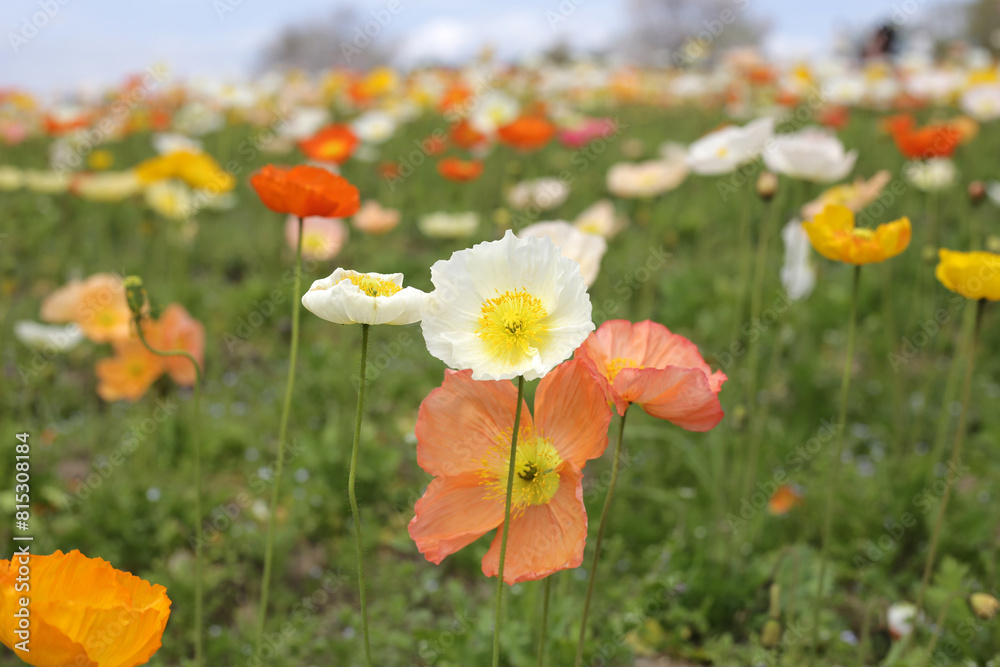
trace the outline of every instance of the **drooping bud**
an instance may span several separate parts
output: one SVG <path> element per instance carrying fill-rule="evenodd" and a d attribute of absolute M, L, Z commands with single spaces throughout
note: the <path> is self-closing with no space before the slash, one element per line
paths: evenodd
<path fill-rule="evenodd" d="M 134 317 L 140 317 L 143 309 L 146 303 L 147 297 L 143 284 L 142 278 L 136 275 L 132 275 L 125 278 L 123 282 L 126 292 L 126 299 L 131 312 Z"/>
<path fill-rule="evenodd" d="M 986 188 L 982 181 L 977 180 L 971 182 L 968 187 L 968 195 L 972 204 L 978 204 L 982 202 L 986 196 Z"/>
<path fill-rule="evenodd" d="M 968 599 L 970 607 L 975 615 L 982 620 L 991 620 L 996 617 L 1000 609 L 1000 601 L 995 597 L 987 593 L 978 592 L 970 595 Z"/>
<path fill-rule="evenodd" d="M 773 173 L 769 171 L 762 171 L 756 182 L 756 191 L 763 201 L 770 201 L 776 193 L 779 184 L 778 177 Z"/>

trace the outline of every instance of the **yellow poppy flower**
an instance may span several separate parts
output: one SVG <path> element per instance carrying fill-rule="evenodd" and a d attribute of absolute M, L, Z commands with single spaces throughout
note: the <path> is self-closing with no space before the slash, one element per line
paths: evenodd
<path fill-rule="evenodd" d="M 995 301 L 1000 300 L 1000 254 L 988 252 L 961 252 L 939 249 L 939 263 L 936 268 L 935 275 L 944 286 L 966 298 L 975 300 L 986 299 Z"/>
<path fill-rule="evenodd" d="M 874 229 L 855 227 L 854 213 L 844 205 L 829 205 L 821 212 L 803 225 L 815 250 L 828 259 L 858 265 L 882 262 L 903 252 L 911 241 L 911 225 L 909 219 L 905 217 L 887 224 L 880 225 Z"/>

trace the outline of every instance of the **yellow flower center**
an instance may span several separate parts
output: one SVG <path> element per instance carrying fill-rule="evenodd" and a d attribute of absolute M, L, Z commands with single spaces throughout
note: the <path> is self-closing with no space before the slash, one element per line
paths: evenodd
<path fill-rule="evenodd" d="M 563 464 L 563 460 L 551 442 L 537 433 L 523 432 L 519 438 L 515 460 L 512 493 L 512 512 L 522 513 L 528 506 L 548 504 L 559 488 L 559 471 Z M 498 444 L 488 452 L 482 461 L 483 467 L 480 473 L 482 485 L 487 487 L 487 498 L 505 498 L 510 463 L 509 452 L 510 432 L 497 435 Z"/>
<path fill-rule="evenodd" d="M 393 295 L 401 290 L 400 286 L 391 281 L 375 277 L 367 274 L 363 274 L 355 272 L 346 273 L 344 280 L 349 280 L 363 292 L 371 297 L 381 296 L 385 297 Z"/>
<path fill-rule="evenodd" d="M 306 233 L 303 237 L 303 249 L 310 252 L 325 252 L 327 248 L 327 241 L 325 236 L 320 233 Z"/>
<path fill-rule="evenodd" d="M 542 342 L 548 331 L 548 327 L 542 322 L 548 315 L 540 300 L 521 288 L 515 291 L 508 291 L 483 303 L 476 333 L 486 343 L 493 357 L 502 357 L 513 361 L 522 356 L 534 356 L 538 354 L 537 347 Z"/>
<path fill-rule="evenodd" d="M 722 158 L 726 157 L 728 153 L 728 148 L 725 146 L 720 146 L 716 151 L 717 157 Z"/>
<path fill-rule="evenodd" d="M 619 372 L 625 368 L 635 368 L 639 369 L 646 368 L 631 359 L 619 357 L 608 362 L 607 367 L 607 380 L 614 381 Z"/>
<path fill-rule="evenodd" d="M 341 140 L 331 140 L 322 144 L 319 152 L 321 156 L 327 159 L 335 159 L 342 156 L 346 150 L 346 143 Z"/>
<path fill-rule="evenodd" d="M 865 239 L 869 239 L 874 238 L 874 230 L 867 228 L 861 227 L 859 228 L 855 228 L 852 232 L 854 236 L 860 238 Z"/>

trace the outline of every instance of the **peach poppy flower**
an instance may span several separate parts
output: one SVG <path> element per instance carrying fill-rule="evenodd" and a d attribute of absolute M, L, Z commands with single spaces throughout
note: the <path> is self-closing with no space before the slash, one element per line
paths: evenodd
<path fill-rule="evenodd" d="M 313 136 L 299 143 L 299 147 L 309 159 L 324 162 L 342 164 L 352 155 L 359 142 L 358 138 L 348 125 L 341 124 L 334 124 L 321 129 Z"/>
<path fill-rule="evenodd" d="M 136 338 L 115 346 L 115 356 L 98 361 L 94 369 L 99 381 L 97 392 L 102 399 L 108 402 L 121 400 L 138 401 L 166 369 L 165 358 L 152 353 Z"/>
<path fill-rule="evenodd" d="M 158 320 L 148 323 L 147 339 L 154 348 L 163 351 L 182 350 L 192 354 L 200 367 L 204 369 L 204 351 L 205 335 L 204 326 L 190 315 L 180 303 L 174 303 L 165 308 Z M 197 378 L 197 374 L 189 359 L 181 356 L 162 357 L 166 371 L 175 383 L 182 386 L 193 386 Z"/>
<path fill-rule="evenodd" d="M 49 295 L 42 303 L 40 316 L 43 321 L 51 323 L 76 323 L 87 338 L 98 343 L 113 342 L 128 339 L 130 331 L 131 312 L 128 307 L 121 278 L 112 274 L 101 273 L 92 275 L 83 281 L 73 281 Z"/>
<path fill-rule="evenodd" d="M 445 158 L 438 162 L 437 169 L 440 175 L 449 180 L 460 182 L 466 182 L 473 181 L 479 178 L 483 171 L 483 163 L 478 160 L 463 160 L 456 158 Z"/>
<path fill-rule="evenodd" d="M 536 393 L 534 422 L 526 407 L 522 407 L 504 577 L 506 584 L 539 579 L 559 570 L 578 567 L 582 562 L 588 524 L 583 500 L 581 471 L 588 460 L 601 456 L 608 444 L 607 431 L 611 416 L 601 392 L 585 365 L 578 361 L 565 362 L 543 378 Z M 494 529 L 498 529 L 481 567 L 486 576 L 497 576 L 509 464 L 509 446 L 518 395 L 510 381 L 475 381 L 470 371 L 447 371 L 442 386 L 431 392 L 421 405 L 416 428 L 418 464 L 434 477 L 416 508 L 408 529 L 420 552 L 435 564 Z"/>
<path fill-rule="evenodd" d="M 588 337 L 576 354 L 593 372 L 604 389 L 608 401 L 614 404 L 619 415 L 623 415 L 630 404 L 635 403 L 653 417 L 667 420 L 682 428 L 692 431 L 708 431 L 715 427 L 724 416 L 717 394 L 728 377 L 721 371 L 712 372 L 693 342 L 682 336 L 672 333 L 663 325 L 649 321 L 634 323 L 623 320 L 612 320 L 606 322 Z"/>
<path fill-rule="evenodd" d="M 337 256 L 348 239 L 348 229 L 341 219 L 312 216 L 303 219 L 303 228 L 302 251 L 303 257 L 319 260 L 328 260 Z M 296 216 L 289 216 L 286 221 L 285 232 L 286 241 L 293 250 L 298 246 L 298 220 Z"/>
<path fill-rule="evenodd" d="M 268 164 L 250 178 L 251 184 L 264 204 L 273 211 L 304 217 L 316 216 L 329 217 L 346 217 L 354 214 L 360 206 L 360 196 L 357 188 L 342 177 L 320 167 L 302 165 L 287 169 Z"/>
<path fill-rule="evenodd" d="M 396 227 L 400 220 L 400 211 L 390 208 L 384 208 L 376 200 L 368 200 L 359 209 L 352 221 L 355 228 L 365 233 L 376 235 L 387 233 Z"/>
<path fill-rule="evenodd" d="M 10 560 L 0 560 L 0 640 L 25 662 L 36 667 L 57 667 L 68 665 L 95 667 L 132 667 L 146 663 L 160 649 L 162 636 L 170 614 L 171 603 L 163 586 L 152 584 L 127 572 L 118 570 L 100 558 L 88 558 L 78 551 L 65 553 L 57 551 L 51 555 L 16 556 Z M 30 633 L 25 651 L 16 647 L 24 640 L 15 613 L 21 608 L 19 600 L 26 597 L 30 600 Z M 17 585 L 20 570 L 24 566 L 30 570 L 30 593 Z"/>

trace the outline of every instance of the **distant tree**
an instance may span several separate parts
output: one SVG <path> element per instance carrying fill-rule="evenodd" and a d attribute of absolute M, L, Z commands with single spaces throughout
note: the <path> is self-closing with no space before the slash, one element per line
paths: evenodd
<path fill-rule="evenodd" d="M 975 44 L 989 49 L 995 54 L 1000 53 L 1000 0 L 974 0 L 965 7 L 965 31 L 970 41 Z"/>
<path fill-rule="evenodd" d="M 373 17 L 360 15 L 352 6 L 341 6 L 326 20 L 313 19 L 298 25 L 287 26 L 265 49 L 258 60 L 259 70 L 280 69 L 300 69 L 311 72 L 321 71 L 333 67 L 344 67 L 363 70 L 389 62 L 393 45 L 389 37 L 383 34 L 383 25 Z"/>
<path fill-rule="evenodd" d="M 767 31 L 767 25 L 749 15 L 750 0 L 629 0 L 630 26 L 623 49 L 634 59 L 647 64 L 686 66 L 710 53 L 716 53 L 730 47 L 758 44 Z"/>

